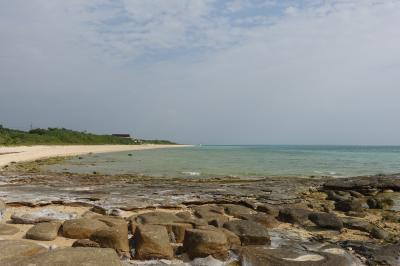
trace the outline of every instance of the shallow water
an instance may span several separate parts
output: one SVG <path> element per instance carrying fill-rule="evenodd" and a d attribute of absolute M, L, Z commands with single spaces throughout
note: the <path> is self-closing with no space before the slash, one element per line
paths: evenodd
<path fill-rule="evenodd" d="M 105 174 L 140 174 L 152 176 L 187 177 L 191 178 L 204 177 L 233 176 L 245 177 L 254 176 L 329 176 L 338 177 L 400 173 L 400 147 L 378 146 L 262 146 L 201 146 L 128 152 L 122 152 L 83 156 L 82 159 L 74 158 L 60 165 L 49 166 L 52 171 L 65 171 L 83 173 L 90 173 L 94 171 Z"/>

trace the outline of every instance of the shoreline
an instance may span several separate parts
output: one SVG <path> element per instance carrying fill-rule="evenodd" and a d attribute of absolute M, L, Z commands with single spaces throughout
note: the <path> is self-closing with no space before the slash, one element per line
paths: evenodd
<path fill-rule="evenodd" d="M 135 151 L 166 148 L 174 148 L 189 147 L 193 145 L 170 145 L 148 144 L 144 144 L 140 145 L 52 145 L 18 146 L 0 146 L 0 168 L 13 162 L 17 163 L 22 162 L 27 162 L 42 159 L 46 159 L 54 157 L 60 157 L 82 155 L 92 153 L 103 153 L 127 151 Z"/>

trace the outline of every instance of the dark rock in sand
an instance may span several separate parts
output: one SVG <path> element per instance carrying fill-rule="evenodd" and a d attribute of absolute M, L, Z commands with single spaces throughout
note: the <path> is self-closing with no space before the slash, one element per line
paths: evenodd
<path fill-rule="evenodd" d="M 145 225 L 139 225 L 136 229 L 134 237 L 135 249 L 135 258 L 140 260 L 163 259 L 173 259 L 173 248 L 169 242 L 169 238 L 167 230 L 164 226 L 147 224 Z"/>
<path fill-rule="evenodd" d="M 311 212 L 310 210 L 299 208 L 285 208 L 280 210 L 279 214 L 278 219 L 284 222 L 286 222 L 294 224 L 304 224 L 307 220 L 308 222 L 308 217 Z"/>
<path fill-rule="evenodd" d="M 81 219 L 76 219 L 68 220 L 63 223 L 63 227 L 62 229 L 64 238 L 65 237 L 75 239 L 86 239 L 90 237 L 95 231 L 102 229 L 107 229 L 108 227 L 106 224 L 100 221 L 94 219 L 80 218 Z"/>
<path fill-rule="evenodd" d="M 27 258 L 21 259 L 17 259 L 9 264 L 4 265 L 7 266 L 80 266 L 123 266 L 117 255 L 112 249 L 92 248 L 77 247 L 75 248 L 68 248 L 58 249 L 44 253 L 40 254 Z"/>
<path fill-rule="evenodd" d="M 373 189 L 378 189 L 382 190 L 387 189 L 391 189 L 395 191 L 400 191 L 400 175 L 393 175 L 391 176 L 384 176 L 362 177 L 355 177 L 347 178 L 333 179 L 328 181 L 323 185 L 325 190 L 354 190 L 362 193 L 366 190 Z"/>
<path fill-rule="evenodd" d="M 371 231 L 370 233 L 371 237 L 378 239 L 385 240 L 389 238 L 390 236 L 390 234 L 385 230 L 381 228 L 374 226 Z"/>
<path fill-rule="evenodd" d="M 328 194 L 327 200 L 340 201 L 350 200 L 351 199 L 350 194 L 348 194 L 345 196 L 337 194 L 335 191 L 330 190 L 328 191 L 327 192 L 327 196 Z"/>
<path fill-rule="evenodd" d="M 16 227 L 11 225 L 5 224 L 0 224 L 0 235 L 13 235 L 19 232 L 19 229 Z"/>
<path fill-rule="evenodd" d="M 258 223 L 250 221 L 238 220 L 234 220 L 224 224 L 224 228 L 229 230 L 236 234 L 240 238 L 242 245 L 262 245 L 270 243 L 270 237 L 266 228 L 266 227 Z"/>
<path fill-rule="evenodd" d="M 57 236 L 62 223 L 58 221 L 54 221 L 52 222 L 48 222 L 40 223 L 36 224 L 27 231 L 26 236 L 27 239 L 39 240 L 46 241 L 50 241 L 54 240 Z"/>
<path fill-rule="evenodd" d="M 335 203 L 335 209 L 341 211 L 345 212 L 354 211 L 362 211 L 362 202 L 359 200 L 347 200 L 343 201 L 339 201 Z"/>
<path fill-rule="evenodd" d="M 24 240 L 0 240 L 0 265 L 9 265 L 6 263 L 12 262 L 18 259 L 35 255 L 41 253 L 45 252 L 48 250 L 42 246 L 32 242 Z"/>
<path fill-rule="evenodd" d="M 341 230 L 343 228 L 343 224 L 342 222 L 335 214 L 331 213 L 311 213 L 308 217 L 310 220 L 318 226 L 324 228 L 337 230 Z"/>
<path fill-rule="evenodd" d="M 388 198 L 368 198 L 367 203 L 370 209 L 387 209 L 394 204 L 393 200 Z"/>
<path fill-rule="evenodd" d="M 72 247 L 91 247 L 100 248 L 100 244 L 94 241 L 87 239 L 79 239 L 75 241 L 72 245 Z"/>
<path fill-rule="evenodd" d="M 362 219 L 356 218 L 344 217 L 346 218 L 342 218 L 342 221 L 345 228 L 354 229 L 352 230 L 357 230 L 370 233 L 372 230 L 374 226 L 374 225 L 367 221 Z"/>
<path fill-rule="evenodd" d="M 229 245 L 226 235 L 222 232 L 215 230 L 208 230 L 190 229 L 186 231 L 185 238 L 183 242 L 183 247 L 189 256 L 191 258 L 212 256 L 218 259 L 224 260 L 228 257 L 228 253 Z"/>

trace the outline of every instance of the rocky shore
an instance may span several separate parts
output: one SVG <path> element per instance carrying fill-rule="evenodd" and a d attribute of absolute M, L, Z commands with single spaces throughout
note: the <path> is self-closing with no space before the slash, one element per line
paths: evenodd
<path fill-rule="evenodd" d="M 254 178 L 182 179 L 154 178 L 143 176 L 113 176 L 15 172 L 8 169 L 0 172 L 0 211 L 2 219 L 0 223 L 0 265 L 94 265 L 98 266 L 127 265 L 194 265 L 230 265 L 262 266 L 311 265 L 400 265 L 400 176 L 379 176 L 338 179 L 322 178 Z"/>

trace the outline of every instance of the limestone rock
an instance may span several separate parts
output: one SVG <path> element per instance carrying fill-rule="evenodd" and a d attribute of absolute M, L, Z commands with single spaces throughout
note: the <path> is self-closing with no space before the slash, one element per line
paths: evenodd
<path fill-rule="evenodd" d="M 52 221 L 54 222 L 48 222 L 40 223 L 36 224 L 27 231 L 26 236 L 27 239 L 40 240 L 45 241 L 49 241 L 53 240 L 57 237 L 58 233 L 59 230 L 61 226 L 61 222 L 57 221 Z"/>
<path fill-rule="evenodd" d="M 223 206 L 226 214 L 230 215 L 236 218 L 240 218 L 240 216 L 247 215 L 255 214 L 257 212 L 252 209 L 241 205 L 231 204 L 225 204 L 221 206 Z"/>
<path fill-rule="evenodd" d="M 322 228 L 332 229 L 336 230 L 340 230 L 344 227 L 342 222 L 335 214 L 331 213 L 312 213 L 309 215 L 309 219 L 318 226 Z"/>
<path fill-rule="evenodd" d="M 277 220 L 274 216 L 265 214 L 266 213 L 257 213 L 255 214 L 250 214 L 240 215 L 238 218 L 259 223 L 263 225 L 268 228 L 273 228 L 277 226 L 278 225 L 278 221 Z"/>
<path fill-rule="evenodd" d="M 100 221 L 93 219 L 82 218 L 78 219 L 74 219 L 65 221 L 63 225 L 63 236 L 68 238 L 77 239 L 84 239 L 88 238 L 96 231 L 102 229 L 107 229 L 108 227 L 106 224 Z"/>
<path fill-rule="evenodd" d="M 0 224 L 0 235 L 13 235 L 19 232 L 19 229 L 16 227 L 11 225 L 5 224 Z"/>
<path fill-rule="evenodd" d="M 97 242 L 102 248 L 111 248 L 115 250 L 119 254 L 124 255 L 128 255 L 130 250 L 129 251 L 129 246 L 127 228 L 125 232 L 121 232 L 116 228 L 110 228 L 108 229 L 103 229 L 95 231 L 90 237 L 90 240 Z"/>
<path fill-rule="evenodd" d="M 42 210 L 34 212 L 28 213 L 22 213 L 24 214 L 16 213 L 11 216 L 11 218 L 12 222 L 16 224 L 32 224 L 44 222 L 57 221 L 62 221 L 72 219 L 76 217 L 76 214 L 71 213 L 67 213 L 55 211 L 51 209 L 42 209 Z"/>
<path fill-rule="evenodd" d="M 0 221 L 2 220 L 5 214 L 6 208 L 6 203 L 2 200 L 0 198 Z"/>
<path fill-rule="evenodd" d="M 122 264 L 114 250 L 110 249 L 96 248 L 92 248 L 78 247 L 74 248 L 69 248 L 58 249 L 44 253 L 40 254 L 27 258 L 16 260 L 4 266 L 122 266 Z"/>
<path fill-rule="evenodd" d="M 228 256 L 228 241 L 224 233 L 214 230 L 215 231 L 208 230 L 190 229 L 186 231 L 185 238 L 183 242 L 183 247 L 185 251 L 186 251 L 190 258 L 202 257 L 206 257 L 210 255 L 217 259 L 225 260 Z"/>
<path fill-rule="evenodd" d="M 145 224 L 151 224 L 170 223 L 182 222 L 185 220 L 181 218 L 172 213 L 157 211 L 153 211 L 155 212 L 144 213 L 139 215 L 135 218 L 138 223 Z"/>
<path fill-rule="evenodd" d="M 228 229 L 239 237 L 242 245 L 262 245 L 270 243 L 270 237 L 266 228 L 262 225 L 258 223 L 250 221 L 238 220 L 234 220 L 224 224 L 224 228 Z"/>
<path fill-rule="evenodd" d="M 277 217 L 279 213 L 279 209 L 273 205 L 264 203 L 266 204 L 261 204 L 257 206 L 256 210 L 260 212 L 263 212 L 273 216 L 273 217 Z"/>
<path fill-rule="evenodd" d="M 24 240 L 0 240 L 0 265 L 6 265 L 7 261 L 11 261 L 18 258 L 32 256 L 36 254 L 42 253 L 48 250 L 42 246 L 32 242 Z"/>
<path fill-rule="evenodd" d="M 75 241 L 72 245 L 72 247 L 95 247 L 100 248 L 100 244 L 94 241 L 87 239 L 79 239 Z"/>
<path fill-rule="evenodd" d="M 167 230 L 164 226 L 156 225 L 151 225 L 147 224 L 145 225 L 139 225 L 136 229 L 134 237 L 135 249 L 135 258 L 140 260 L 161 259 L 169 259 L 173 258 L 173 249 L 169 242 L 169 238 Z"/>
<path fill-rule="evenodd" d="M 362 219 L 357 218 L 353 218 L 347 217 L 348 218 L 343 218 L 342 221 L 345 228 L 354 229 L 352 230 L 357 230 L 370 233 L 374 227 L 371 223 Z"/>
<path fill-rule="evenodd" d="M 389 238 L 390 234 L 385 230 L 381 228 L 374 226 L 371 231 L 370 233 L 373 238 L 380 239 L 384 240 Z"/>

